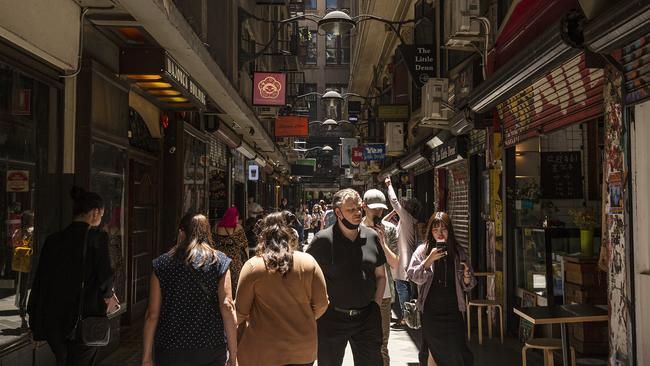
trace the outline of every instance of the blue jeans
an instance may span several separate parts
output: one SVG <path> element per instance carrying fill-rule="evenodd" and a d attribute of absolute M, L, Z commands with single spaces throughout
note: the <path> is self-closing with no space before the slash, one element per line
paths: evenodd
<path fill-rule="evenodd" d="M 400 307 L 400 312 L 403 313 L 397 315 L 402 315 L 400 318 L 404 316 L 402 314 L 403 314 L 404 303 L 410 301 L 412 296 L 411 291 L 411 285 L 409 281 L 401 280 L 395 280 L 395 286 Z"/>

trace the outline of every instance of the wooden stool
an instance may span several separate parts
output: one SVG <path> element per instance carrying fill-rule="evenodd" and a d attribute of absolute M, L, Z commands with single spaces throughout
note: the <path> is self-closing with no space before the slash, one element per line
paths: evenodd
<path fill-rule="evenodd" d="M 492 309 L 496 307 L 499 311 L 500 329 L 500 337 L 502 345 L 504 336 L 503 331 L 503 310 L 501 304 L 493 300 L 469 300 L 467 303 L 467 318 L 468 340 L 469 341 L 471 337 L 471 325 L 470 321 L 471 307 L 473 306 L 477 307 L 478 328 L 478 332 L 479 344 L 482 344 L 482 308 L 485 307 L 487 308 L 488 320 L 488 334 L 490 339 L 492 336 L 492 320 L 491 322 Z"/>
<path fill-rule="evenodd" d="M 529 349 L 541 349 L 544 353 L 544 366 L 554 366 L 553 351 L 558 350 L 562 351 L 562 343 L 561 339 L 553 338 L 533 338 L 528 341 L 525 344 L 522 348 L 522 366 L 526 366 L 526 351 Z M 571 345 L 570 349 L 571 355 L 571 365 L 575 366 L 576 362 L 575 349 Z"/>

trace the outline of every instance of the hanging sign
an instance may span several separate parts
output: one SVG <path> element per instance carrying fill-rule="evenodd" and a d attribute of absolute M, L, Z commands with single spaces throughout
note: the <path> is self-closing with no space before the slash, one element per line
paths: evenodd
<path fill-rule="evenodd" d="M 255 72 L 253 79 L 253 105 L 260 106 L 283 106 L 286 102 L 286 73 Z"/>
<path fill-rule="evenodd" d="M 352 148 L 352 150 L 351 155 L 352 153 L 351 160 L 354 162 L 360 162 L 364 161 L 364 150 L 363 146 L 359 147 L 356 147 Z"/>
<path fill-rule="evenodd" d="M 8 170 L 6 174 L 6 192 L 29 192 L 29 170 Z"/>
<path fill-rule="evenodd" d="M 409 45 L 402 44 L 398 48 L 404 59 L 413 80 L 418 87 L 422 87 L 426 83 L 428 79 L 435 76 L 435 46 L 430 44 L 426 45 Z"/>
<path fill-rule="evenodd" d="M 275 121 L 275 137 L 308 137 L 308 116 L 278 116 Z"/>
<path fill-rule="evenodd" d="M 341 138 L 341 166 L 343 167 L 350 166 L 352 161 L 352 149 L 356 148 L 358 143 L 356 138 Z"/>
<path fill-rule="evenodd" d="M 251 164 L 248 168 L 248 180 L 253 181 L 258 181 L 259 179 L 259 166 L 255 164 Z"/>
<path fill-rule="evenodd" d="M 458 137 L 453 138 L 448 140 L 443 144 L 432 149 L 430 160 L 431 163 L 434 167 L 439 166 L 459 158 L 466 158 L 467 154 L 467 147 L 466 140 Z"/>
<path fill-rule="evenodd" d="M 387 105 L 379 105 L 378 110 L 377 119 L 382 122 L 408 122 L 410 117 L 409 116 L 409 104 L 389 104 Z"/>
<path fill-rule="evenodd" d="M 385 159 L 386 153 L 386 148 L 385 144 L 379 143 L 374 143 L 372 144 L 365 144 L 363 147 L 363 160 L 368 161 L 380 161 Z"/>

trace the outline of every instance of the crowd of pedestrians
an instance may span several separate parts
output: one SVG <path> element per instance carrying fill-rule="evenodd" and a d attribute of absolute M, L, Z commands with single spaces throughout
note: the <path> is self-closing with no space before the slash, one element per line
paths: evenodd
<path fill-rule="evenodd" d="M 282 210 L 264 215 L 263 209 L 253 199 L 249 200 L 243 227 L 236 207 L 229 208 L 213 228 L 204 214 L 193 212 L 185 214 L 180 221 L 175 245 L 153 261 L 149 301 L 144 323 L 142 365 L 190 365 L 297 366 L 312 365 L 317 360 L 319 366 L 341 366 L 347 345 L 351 346 L 355 365 L 390 365 L 388 347 L 392 311 L 397 315 L 396 327 L 405 327 L 405 303 L 416 299 L 422 326 L 422 342 L 419 355 L 420 365 L 459 366 L 473 365 L 473 357 L 466 343 L 463 330 L 464 296 L 476 283 L 466 252 L 456 242 L 451 220 L 445 212 L 435 212 L 428 220 L 425 237 L 419 238 L 417 226 L 420 207 L 416 199 L 398 198 L 389 179 L 385 179 L 387 197 L 380 189 L 370 189 L 362 195 L 352 189 L 342 189 L 332 196 L 330 205 L 321 200 L 310 208 L 302 203 L 295 212 L 289 211 L 289 200 L 282 199 Z M 39 264 L 28 308 L 34 341 L 47 341 L 54 352 L 59 365 L 93 365 L 99 343 L 88 342 L 78 328 L 85 317 L 105 317 L 120 304 L 112 290 L 112 279 L 105 233 L 97 229 L 103 214 L 103 201 L 95 193 L 76 190 L 74 196 L 75 219 L 68 228 L 47 238 Z"/>

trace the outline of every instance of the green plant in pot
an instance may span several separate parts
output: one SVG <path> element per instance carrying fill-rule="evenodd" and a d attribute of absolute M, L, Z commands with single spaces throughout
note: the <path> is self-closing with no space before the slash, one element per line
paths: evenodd
<path fill-rule="evenodd" d="M 583 208 L 579 209 L 570 209 L 569 211 L 574 223 L 580 230 L 581 254 L 584 256 L 593 256 L 593 244 L 594 230 L 598 225 L 598 215 L 596 210 L 592 208 Z"/>

